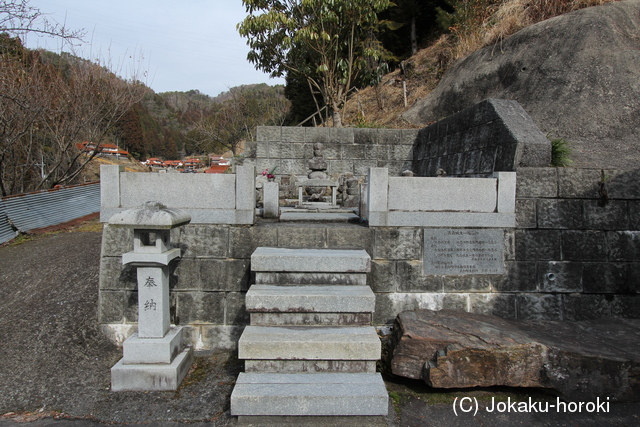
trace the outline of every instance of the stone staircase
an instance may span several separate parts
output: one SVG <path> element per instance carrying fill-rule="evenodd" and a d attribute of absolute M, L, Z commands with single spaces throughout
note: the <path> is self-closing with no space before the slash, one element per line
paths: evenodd
<path fill-rule="evenodd" d="M 238 357 L 245 360 L 245 372 L 240 374 L 231 397 L 231 414 L 237 416 L 382 416 L 387 414 L 388 398 L 385 386 L 380 374 L 376 372 L 376 362 L 381 356 L 380 341 L 371 323 L 375 302 L 374 294 L 366 284 L 366 273 L 370 268 L 370 258 L 364 250 L 290 249 L 260 247 L 253 254 L 250 262 L 257 279 L 246 294 L 246 307 L 250 314 L 250 325 L 245 328 L 238 345 Z"/>

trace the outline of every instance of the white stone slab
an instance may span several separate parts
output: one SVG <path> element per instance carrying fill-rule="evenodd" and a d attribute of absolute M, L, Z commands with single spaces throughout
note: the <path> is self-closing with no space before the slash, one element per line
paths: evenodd
<path fill-rule="evenodd" d="M 237 209 L 234 211 L 233 222 L 226 222 L 229 224 L 254 224 L 255 220 L 255 211 L 257 211 L 254 208 L 250 209 L 243 209 L 245 210 Z M 224 223 L 222 222 L 211 222 L 211 220 L 203 221 L 203 223 Z"/>
<path fill-rule="evenodd" d="M 283 212 L 280 216 L 280 221 L 310 221 L 333 222 L 344 222 L 355 221 L 359 219 L 359 216 L 351 212 L 337 213 L 313 212 Z"/>
<path fill-rule="evenodd" d="M 252 285 L 246 295 L 245 301 L 247 311 L 268 312 L 317 312 L 350 313 L 373 312 L 375 308 L 375 295 L 368 286 L 317 286 L 313 285 L 301 286 Z"/>
<path fill-rule="evenodd" d="M 126 208 L 135 208 L 145 201 L 150 200 L 156 200 L 170 208 L 189 209 L 236 209 L 236 176 L 232 174 L 170 174 L 148 173 L 120 173 L 121 185 L 120 206 Z"/>
<path fill-rule="evenodd" d="M 379 212 L 388 210 L 388 187 L 389 183 L 388 168 L 370 168 L 369 171 L 367 187 L 368 210 L 371 212 Z"/>
<path fill-rule="evenodd" d="M 379 373 L 367 373 L 273 374 L 241 373 L 231 396 L 231 414 L 235 416 L 252 415 L 279 416 L 317 416 L 326 415 L 339 416 L 386 416 L 388 408 L 388 395 L 383 381 Z"/>
<path fill-rule="evenodd" d="M 370 272 L 370 256 L 363 250 L 306 249 L 294 249 L 280 248 L 258 247 L 251 256 L 251 265 L 252 271 L 266 271 L 307 272 Z"/>
<path fill-rule="evenodd" d="M 236 166 L 235 175 L 235 209 L 245 211 L 254 211 L 256 202 L 255 189 L 255 167 L 251 165 L 243 165 L 241 166 Z M 253 223 L 253 219 L 252 221 L 248 223 Z"/>
<path fill-rule="evenodd" d="M 388 207 L 390 211 L 394 210 L 403 211 L 436 211 L 459 212 L 494 212 L 497 207 L 497 178 L 444 178 L 422 177 L 390 177 L 389 184 Z"/>
<path fill-rule="evenodd" d="M 136 332 L 126 340 L 123 345 L 123 364 L 127 365 L 132 364 L 152 364 L 159 363 L 170 364 L 172 361 L 182 349 L 183 327 L 173 327 L 170 328 L 166 335 L 162 338 L 140 338 Z"/>
<path fill-rule="evenodd" d="M 507 213 L 515 213 L 516 185 L 516 172 L 494 172 L 494 176 L 498 179 L 498 194 L 497 211 Z"/>
<path fill-rule="evenodd" d="M 181 353 L 177 355 L 171 364 L 135 364 L 125 365 L 122 359 L 115 365 L 111 369 L 111 387 L 112 391 L 167 391 L 176 390 L 186 375 L 193 361 L 193 353 L 191 348 L 185 348 Z"/>
<path fill-rule="evenodd" d="M 238 343 L 238 358 L 243 359 L 295 359 L 318 360 L 378 360 L 381 355 L 381 342 L 373 326 L 325 327 L 317 326 L 313 327 L 299 326 L 280 327 L 268 326 L 247 326 L 244 331 Z"/>
<path fill-rule="evenodd" d="M 106 222 L 110 219 L 111 215 L 110 209 L 117 208 L 120 206 L 120 172 L 124 172 L 124 166 L 112 165 L 100 165 L 100 180 L 101 202 L 101 211 L 100 222 Z"/>

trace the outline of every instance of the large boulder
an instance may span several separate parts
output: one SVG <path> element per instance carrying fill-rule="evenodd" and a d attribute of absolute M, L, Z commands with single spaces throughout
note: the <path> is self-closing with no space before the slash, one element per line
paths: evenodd
<path fill-rule="evenodd" d="M 445 310 L 440 311 L 417 310 L 400 313 L 396 319 L 392 349 L 391 368 L 395 375 L 415 379 L 421 379 L 434 388 L 458 388 L 499 386 L 522 387 L 537 387 L 555 389 L 568 399 L 575 400 L 594 399 L 598 397 L 622 401 L 638 401 L 640 396 L 640 320 L 626 320 L 614 318 L 577 322 L 508 320 L 492 316 Z"/>
<path fill-rule="evenodd" d="M 455 63 L 445 75 L 436 89 L 406 112 L 402 117 L 416 124 L 426 125 L 489 98 L 511 99 L 519 102 L 543 132 L 552 138 L 565 138 L 573 152 L 574 167 L 585 167 L 635 169 L 640 163 L 640 36 L 640 2 L 635 0 L 618 2 L 584 9 L 544 21 L 528 27 L 507 38 L 498 44 L 486 47 Z"/>

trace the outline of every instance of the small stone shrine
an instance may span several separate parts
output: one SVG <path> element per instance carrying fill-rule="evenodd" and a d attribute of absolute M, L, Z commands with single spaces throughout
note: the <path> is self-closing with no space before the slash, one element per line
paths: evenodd
<path fill-rule="evenodd" d="M 109 221 L 111 226 L 134 228 L 134 250 L 122 255 L 122 264 L 137 267 L 138 298 L 138 332 L 129 337 L 123 344 L 123 358 L 111 369 L 112 391 L 155 391 L 176 390 L 178 386 L 186 374 L 193 360 L 192 348 L 183 346 L 183 327 L 170 326 L 169 275 L 169 263 L 181 256 L 181 249 L 172 247 L 170 240 L 170 229 L 190 223 L 191 216 L 182 210 L 168 209 L 159 202 L 146 202 L 142 208 L 127 210 L 114 215 Z"/>
<path fill-rule="evenodd" d="M 323 147 L 322 143 L 314 143 L 313 147 L 314 157 L 308 162 L 308 166 L 311 171 L 308 175 L 308 180 L 297 183 L 299 194 L 298 208 L 335 208 L 337 205 L 337 190 L 338 184 L 328 179 L 327 171 L 327 163 L 324 158 L 323 153 Z M 327 187 L 331 187 L 331 200 L 330 204 L 324 201 L 327 191 Z M 303 200 L 305 190 L 308 195 L 308 202 Z"/>

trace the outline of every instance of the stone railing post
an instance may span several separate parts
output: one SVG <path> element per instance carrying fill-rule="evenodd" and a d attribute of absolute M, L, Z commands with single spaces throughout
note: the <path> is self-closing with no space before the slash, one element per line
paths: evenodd
<path fill-rule="evenodd" d="M 367 189 L 368 209 L 367 218 L 369 226 L 386 226 L 388 221 L 388 192 L 389 180 L 387 168 L 370 168 L 367 183 Z"/>

